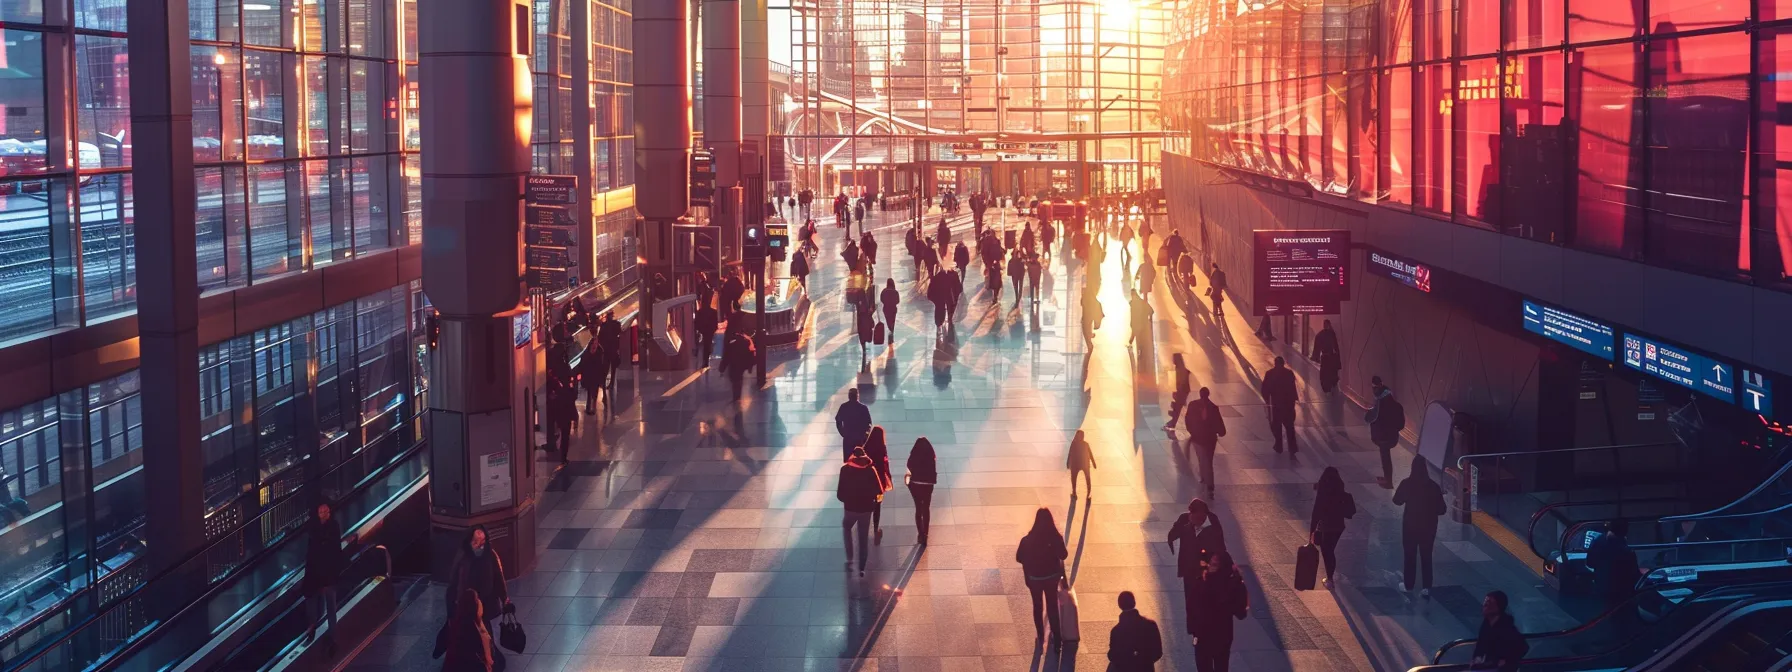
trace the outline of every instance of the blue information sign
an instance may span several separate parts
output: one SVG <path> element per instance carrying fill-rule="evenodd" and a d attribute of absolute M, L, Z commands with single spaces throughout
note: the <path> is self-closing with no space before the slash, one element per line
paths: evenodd
<path fill-rule="evenodd" d="M 1526 330 L 1609 361 L 1614 359 L 1614 333 L 1611 326 L 1590 318 L 1526 300 L 1523 304 L 1523 325 Z"/>
<path fill-rule="evenodd" d="M 1732 366 L 1687 349 L 1628 333 L 1624 337 L 1624 364 L 1631 368 L 1733 404 L 1736 399 L 1736 371 Z"/>
<path fill-rule="evenodd" d="M 1738 398 L 1742 406 L 1752 412 L 1756 413 L 1769 420 L 1773 420 L 1773 401 L 1770 381 L 1762 372 L 1743 369 L 1740 371 L 1741 393 Z"/>

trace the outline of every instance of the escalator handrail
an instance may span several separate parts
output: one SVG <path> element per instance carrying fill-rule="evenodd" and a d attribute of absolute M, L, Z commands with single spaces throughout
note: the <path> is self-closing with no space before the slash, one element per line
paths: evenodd
<path fill-rule="evenodd" d="M 1718 520 L 1764 516 L 1792 511 L 1792 501 L 1774 508 L 1762 511 L 1721 514 L 1715 514 L 1693 519 L 1688 519 L 1679 516 L 1668 518 L 1663 518 L 1657 521 L 1661 523 L 1684 522 L 1693 522 L 1711 520 Z"/>
<path fill-rule="evenodd" d="M 1535 530 L 1546 514 L 1557 509 L 1584 506 L 1605 506 L 1659 502 L 1680 501 L 1680 498 L 1666 497 L 1651 498 L 1583 501 L 1577 502 L 1556 502 L 1545 505 L 1533 513 L 1527 527 L 1527 544 L 1537 557 L 1547 559 L 1543 553 L 1535 546 Z M 1590 522 L 1605 522 L 1603 521 L 1577 521 L 1570 525 L 1569 531 L 1579 525 Z M 1566 539 L 1571 536 L 1564 532 L 1561 542 L 1562 547 L 1566 548 Z"/>
<path fill-rule="evenodd" d="M 1664 523 L 1675 522 L 1685 522 L 1715 518 L 1755 514 L 1725 514 L 1726 511 L 1752 498 L 1773 483 L 1787 475 L 1788 470 L 1792 470 L 1792 460 L 1789 460 L 1770 477 L 1762 480 L 1758 485 L 1747 493 L 1728 503 L 1714 509 L 1698 513 L 1662 517 L 1658 522 Z"/>
<path fill-rule="evenodd" d="M 1653 591 L 1640 590 L 1625 600 L 1583 623 L 1567 629 L 1538 633 L 1520 633 L 1525 640 L 1548 639 L 1579 634 L 1594 628 L 1622 610 L 1635 609 L 1635 602 Z M 1717 597 L 1726 592 L 1747 590 L 1782 589 L 1792 591 L 1792 580 L 1765 583 L 1713 585 L 1678 602 L 1680 606 Z M 1435 652 L 1432 661 L 1432 665 L 1442 665 L 1441 660 L 1451 650 L 1460 646 L 1477 642 L 1477 638 L 1460 638 L 1446 643 Z"/>
<path fill-rule="evenodd" d="M 1514 457 L 1528 457 L 1549 456 L 1583 452 L 1623 450 L 1653 447 L 1668 447 L 1681 445 L 1677 442 L 1651 442 L 1649 443 L 1623 444 L 1600 446 L 1567 448 L 1539 451 L 1515 451 L 1500 453 L 1479 453 L 1460 456 L 1457 461 L 1457 468 L 1466 472 L 1471 460 L 1481 460 Z"/>
<path fill-rule="evenodd" d="M 1694 637 L 1701 641 L 1710 627 L 1721 627 L 1740 615 L 1738 611 L 1764 601 L 1786 601 L 1783 597 L 1758 596 L 1742 599 L 1719 610 L 1680 634 L 1672 641 L 1646 659 L 1644 663 L 1659 657 L 1664 652 L 1681 648 L 1674 645 Z M 1586 662 L 1597 659 L 1623 649 L 1652 634 L 1648 632 L 1640 632 L 1611 648 L 1599 652 L 1539 658 L 1526 658 L 1519 661 L 1518 668 Z M 1443 664 L 1434 659 L 1433 664 L 1411 668 L 1408 672 L 1449 672 L 1472 669 L 1472 663 Z M 1626 668 L 1635 670 L 1637 666 L 1630 666 Z"/>
<path fill-rule="evenodd" d="M 1792 599 L 1784 598 L 1761 597 L 1756 599 L 1744 600 L 1711 616 L 1705 621 L 1655 652 L 1632 668 L 1653 669 L 1651 665 L 1657 665 L 1675 660 L 1680 652 L 1699 647 L 1740 619 L 1763 609 L 1792 608 Z"/>

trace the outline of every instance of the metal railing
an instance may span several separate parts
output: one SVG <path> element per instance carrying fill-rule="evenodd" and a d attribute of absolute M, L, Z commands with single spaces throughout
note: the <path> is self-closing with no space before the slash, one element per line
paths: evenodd
<path fill-rule="evenodd" d="M 1651 504 L 1664 504 L 1679 501 L 1679 498 L 1653 497 L 1631 500 L 1597 500 L 1574 502 L 1554 502 L 1540 507 L 1531 515 L 1526 534 L 1527 545 L 1539 559 L 1550 560 L 1550 552 L 1536 546 L 1536 530 L 1543 521 L 1552 518 L 1551 514 L 1568 509 L 1602 507 L 1611 507 L 1614 511 L 1612 516 L 1571 522 L 1563 532 L 1556 537 L 1557 545 L 1555 551 L 1568 552 L 1575 535 L 1584 532 L 1589 526 L 1605 524 L 1612 519 L 1625 519 L 1624 507 Z"/>
<path fill-rule="evenodd" d="M 1694 462 L 1690 450 L 1676 441 L 1516 452 L 1474 454 L 1458 457 L 1456 465 L 1460 501 L 1457 505 L 1469 511 L 1487 513 L 1516 529 L 1525 525 L 1538 506 L 1556 503 L 1599 501 L 1634 501 L 1662 497 L 1662 489 L 1677 490 Z"/>

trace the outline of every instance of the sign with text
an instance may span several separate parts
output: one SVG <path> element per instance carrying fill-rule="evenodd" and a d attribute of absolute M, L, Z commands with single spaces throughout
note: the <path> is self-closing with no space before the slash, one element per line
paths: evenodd
<path fill-rule="evenodd" d="M 1624 364 L 1633 369 L 1731 403 L 1736 399 L 1736 372 L 1732 366 L 1690 350 L 1626 332 L 1624 336 Z"/>
<path fill-rule="evenodd" d="M 577 177 L 566 175 L 527 175 L 525 179 L 525 210 L 526 276 L 531 287 L 553 291 L 569 287 L 574 283 L 578 264 L 578 223 L 575 211 L 569 207 L 577 204 L 579 194 Z"/>
<path fill-rule="evenodd" d="M 532 246 L 549 246 L 568 247 L 577 246 L 577 229 L 570 227 L 527 226 L 525 244 Z"/>
<path fill-rule="evenodd" d="M 525 224 L 532 226 L 546 226 L 569 227 L 576 226 L 576 219 L 573 209 L 565 207 L 526 205 L 525 210 Z"/>
<path fill-rule="evenodd" d="M 1773 400 L 1770 380 L 1763 372 L 1746 369 L 1740 371 L 1741 391 L 1738 400 L 1744 408 L 1769 420 L 1773 420 Z"/>
<path fill-rule="evenodd" d="M 1614 359 L 1614 332 L 1610 325 L 1573 313 L 1525 300 L 1523 304 L 1523 326 L 1526 330 L 1609 361 Z"/>
<path fill-rule="evenodd" d="M 1375 275 L 1387 278 L 1423 292 L 1432 292 L 1432 272 L 1429 266 L 1404 258 L 1370 249 L 1366 258 L 1368 271 Z"/>
<path fill-rule="evenodd" d="M 578 185 L 576 176 L 568 175 L 532 175 L 525 176 L 525 200 L 527 205 L 572 205 L 578 203 Z"/>
<path fill-rule="evenodd" d="M 1349 298 L 1348 267 L 1350 233 L 1346 230 L 1254 230 L 1253 299 L 1256 316 L 1294 314 L 1331 314 L 1339 312 L 1341 302 Z"/>

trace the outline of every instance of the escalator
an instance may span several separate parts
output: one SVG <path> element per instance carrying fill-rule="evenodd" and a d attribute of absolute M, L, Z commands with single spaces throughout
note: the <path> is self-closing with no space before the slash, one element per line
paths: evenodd
<path fill-rule="evenodd" d="M 1690 672 L 1727 672 L 1768 669 L 1792 656 L 1792 602 L 1778 601 L 1753 605 L 1737 614 L 1733 620 L 1709 636 L 1689 646 L 1683 655 L 1675 656 L 1670 668 Z"/>

